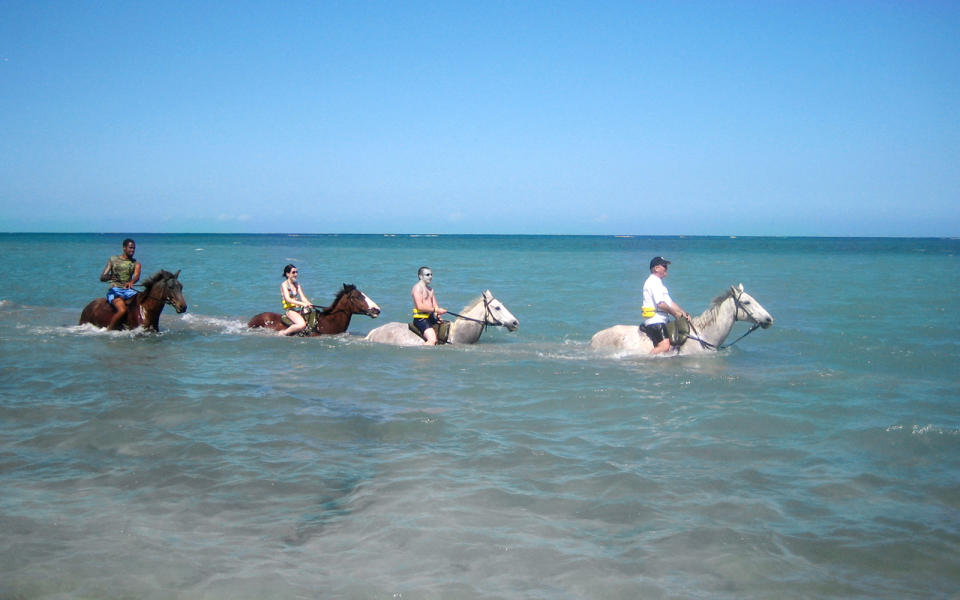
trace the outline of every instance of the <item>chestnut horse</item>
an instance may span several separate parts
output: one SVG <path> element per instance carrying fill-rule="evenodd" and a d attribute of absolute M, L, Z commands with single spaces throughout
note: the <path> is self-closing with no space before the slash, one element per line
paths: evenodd
<path fill-rule="evenodd" d="M 121 328 L 133 329 L 140 327 L 156 331 L 159 324 L 159 318 L 165 304 L 170 304 L 178 314 L 187 311 L 187 304 L 182 294 L 182 284 L 178 281 L 179 270 L 174 274 L 164 270 L 160 270 L 143 283 L 145 289 L 128 301 L 128 308 L 125 320 L 120 324 Z M 87 323 L 100 327 L 107 327 L 115 314 L 115 308 L 102 296 L 90 302 L 83 310 L 79 320 L 80 325 Z"/>
<path fill-rule="evenodd" d="M 307 327 L 296 335 L 312 336 L 344 333 L 348 327 L 353 314 L 363 314 L 375 319 L 379 316 L 381 308 L 365 294 L 353 285 L 345 283 L 340 291 L 336 295 L 333 303 L 329 308 L 318 307 L 316 327 L 309 326 L 310 318 Z M 273 312 L 264 312 L 253 317 L 248 323 L 248 327 L 253 328 L 263 327 L 277 331 L 281 331 L 288 326 L 281 321 L 283 315 Z"/>

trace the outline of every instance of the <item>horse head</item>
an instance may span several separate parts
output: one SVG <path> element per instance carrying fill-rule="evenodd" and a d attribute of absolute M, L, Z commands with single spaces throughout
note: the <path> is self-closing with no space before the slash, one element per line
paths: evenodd
<path fill-rule="evenodd" d="M 172 306 L 177 313 L 182 313 L 187 311 L 187 304 L 182 292 L 182 284 L 179 282 L 178 277 L 181 271 L 179 269 L 175 274 L 164 270 L 160 270 L 144 283 L 145 291 L 146 295 L 161 301 Z"/>
<path fill-rule="evenodd" d="M 363 314 L 373 318 L 377 318 L 381 311 L 380 307 L 368 296 L 353 285 L 344 283 L 341 293 L 344 298 L 349 302 L 348 308 L 352 314 Z"/>
<path fill-rule="evenodd" d="M 773 323 L 773 318 L 765 308 L 745 291 L 741 282 L 738 286 L 731 286 L 730 293 L 736 305 L 737 310 L 735 320 L 745 321 L 749 321 L 765 329 L 770 327 Z"/>
<path fill-rule="evenodd" d="M 482 294 L 482 300 L 484 304 L 484 322 L 489 325 L 499 326 L 503 326 L 511 332 L 516 330 L 519 326 L 519 322 L 515 316 L 497 299 L 492 294 L 489 290 L 485 290 Z"/>

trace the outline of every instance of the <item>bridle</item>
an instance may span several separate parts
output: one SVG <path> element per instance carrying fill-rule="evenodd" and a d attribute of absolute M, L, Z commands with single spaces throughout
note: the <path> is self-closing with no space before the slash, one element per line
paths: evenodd
<path fill-rule="evenodd" d="M 716 350 L 728 348 L 732 346 L 757 329 L 761 327 L 760 322 L 753 316 L 740 299 L 744 292 L 737 293 L 734 287 L 732 298 L 735 304 L 735 310 L 734 321 L 739 320 L 735 317 L 741 309 L 753 323 L 750 329 L 738 338 L 729 344 L 714 345 L 701 339 L 700 335 L 693 324 L 692 319 L 688 319 L 691 329 L 696 335 L 687 337 L 697 340 L 703 348 L 710 348 Z"/>
<path fill-rule="evenodd" d="M 451 311 L 447 311 L 447 313 L 459 318 L 477 323 L 481 323 L 484 330 L 488 325 L 493 326 L 504 326 L 504 323 L 502 322 L 494 316 L 490 307 L 490 302 L 484 294 L 482 298 L 484 306 L 484 317 L 482 320 L 469 317 Z"/>

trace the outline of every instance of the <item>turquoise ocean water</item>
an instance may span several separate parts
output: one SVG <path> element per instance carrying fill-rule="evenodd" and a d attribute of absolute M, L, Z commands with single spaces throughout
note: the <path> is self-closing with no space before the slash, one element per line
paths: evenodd
<path fill-rule="evenodd" d="M 135 235 L 145 277 L 160 268 L 180 270 L 189 312 L 164 311 L 160 334 L 109 333 L 75 325 L 83 305 L 106 290 L 97 278 L 108 256 L 119 252 L 122 235 L 0 234 L 0 598 L 251 598 L 955 598 L 960 588 L 960 240 L 670 237 Z M 638 322 L 640 288 L 655 254 L 673 260 L 667 284 L 681 306 L 696 314 L 729 285 L 740 283 L 775 317 L 775 325 L 714 356 L 658 359 L 604 354 L 587 347 L 591 334 L 613 324 Z M 440 304 L 457 311 L 488 288 L 521 320 L 517 332 L 489 329 L 474 347 L 394 348 L 361 339 L 376 325 L 409 318 L 409 290 L 421 265 L 432 266 Z M 282 266 L 294 262 L 310 299 L 326 304 L 343 282 L 354 283 L 383 307 L 380 319 L 355 316 L 347 336 L 288 340 L 244 329 L 249 316 L 278 308 Z"/>

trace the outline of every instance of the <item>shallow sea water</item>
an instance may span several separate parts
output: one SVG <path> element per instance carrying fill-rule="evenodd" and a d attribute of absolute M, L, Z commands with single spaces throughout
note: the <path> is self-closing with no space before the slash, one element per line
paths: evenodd
<path fill-rule="evenodd" d="M 632 237 L 135 235 L 145 277 L 160 268 L 180 270 L 189 312 L 163 312 L 160 333 L 109 333 L 75 323 L 84 304 L 104 291 L 97 277 L 108 255 L 118 253 L 122 235 L 0 235 L 4 287 L 0 297 L 0 598 L 952 598 L 960 588 L 960 345 L 958 240 Z M 741 283 L 776 319 L 775 324 L 712 356 L 661 359 L 612 355 L 588 348 L 592 333 L 615 323 L 636 323 L 648 259 L 661 254 L 673 261 L 667 283 L 676 301 L 695 314 L 731 284 Z M 457 311 L 488 288 L 521 320 L 518 332 L 489 328 L 473 347 L 397 348 L 365 342 L 362 335 L 384 322 L 406 320 L 417 266 L 433 266 L 440 304 Z M 354 283 L 384 308 L 379 320 L 355 316 L 348 335 L 288 340 L 244 328 L 254 313 L 277 309 L 282 266 L 297 264 L 305 291 L 317 304 L 327 303 L 342 283 Z"/>

